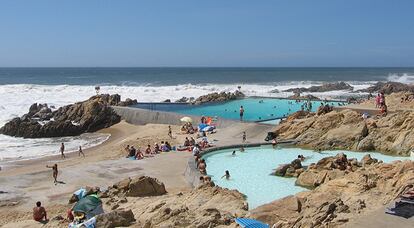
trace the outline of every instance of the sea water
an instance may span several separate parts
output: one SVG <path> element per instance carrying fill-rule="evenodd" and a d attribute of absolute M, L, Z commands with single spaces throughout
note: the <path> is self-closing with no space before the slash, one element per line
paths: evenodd
<path fill-rule="evenodd" d="M 0 68 L 0 127 L 13 118 L 27 113 L 31 103 L 47 103 L 56 108 L 69 104 L 87 99 L 96 94 L 94 89 L 97 84 L 101 87 L 100 93 L 120 94 L 124 100 L 128 97 L 143 102 L 159 102 L 167 99 L 176 100 L 184 96 L 189 97 L 196 97 L 214 92 L 234 92 L 240 85 L 242 92 L 249 96 L 288 97 L 293 93 L 282 91 L 290 88 L 301 87 L 308 87 L 326 82 L 346 81 L 356 88 L 355 90 L 366 88 L 378 81 L 385 81 L 414 82 L 414 68 Z M 26 139 L 16 138 L 0 135 L 0 160 L 21 159 L 44 156 L 57 153 L 61 141 L 68 144 L 68 150 L 75 150 L 78 145 L 89 146 L 101 143 L 108 137 L 104 135 L 86 135 L 81 137 L 48 139 Z M 357 95 L 364 95 L 364 93 L 354 93 L 350 91 L 332 91 L 312 94 L 323 98 L 340 98 Z M 271 109 L 254 116 L 264 118 L 275 113 Z M 251 114 L 252 108 L 246 104 L 246 119 Z M 238 117 L 238 112 L 226 112 Z"/>
<path fill-rule="evenodd" d="M 247 196 L 247 200 L 249 204 L 249 208 L 252 209 L 275 200 L 307 190 L 307 189 L 295 185 L 296 178 L 287 178 L 271 175 L 279 165 L 289 163 L 298 157 L 298 155 L 304 155 L 307 159 L 301 164 L 305 166 L 314 163 L 327 156 L 333 156 L 341 152 L 345 153 L 349 159 L 354 158 L 361 160 L 364 155 L 369 154 L 374 158 L 387 162 L 409 159 L 408 157 L 399 157 L 389 156 L 373 152 L 354 152 L 341 150 L 317 152 L 298 148 L 286 147 L 279 147 L 275 150 L 270 146 L 245 148 L 245 152 L 240 152 L 239 148 L 231 149 L 227 149 L 209 153 L 203 157 L 206 161 L 208 174 L 217 185 L 231 189 L 236 189 Z M 232 177 L 228 180 L 222 177 L 227 169 Z M 236 150 L 236 155 L 232 156 L 232 150 Z"/>

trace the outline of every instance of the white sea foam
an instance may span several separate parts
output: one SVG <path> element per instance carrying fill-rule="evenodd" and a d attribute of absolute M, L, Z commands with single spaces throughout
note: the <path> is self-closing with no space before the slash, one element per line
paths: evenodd
<path fill-rule="evenodd" d="M 274 85 L 242 84 L 213 84 L 199 85 L 187 84 L 172 86 L 131 85 L 130 83 L 125 83 L 121 86 L 107 85 L 101 86 L 101 93 L 120 94 L 123 99 L 128 98 L 136 99 L 141 102 L 158 102 L 168 99 L 175 100 L 184 96 L 189 97 L 196 97 L 210 93 L 225 91 L 230 92 L 236 90 L 239 85 L 241 89 L 247 96 L 259 96 L 286 97 L 292 95 L 292 93 L 282 91 L 290 88 L 301 87 L 308 87 L 321 84 L 314 82 L 292 82 Z M 94 86 L 78 85 L 44 85 L 22 84 L 17 84 L 13 85 L 0 85 L 0 126 L 2 126 L 9 120 L 27 113 L 29 106 L 34 103 L 46 103 L 58 107 L 87 99 L 95 94 Z M 74 151 L 80 144 L 85 147 L 95 145 L 103 142 L 107 136 L 93 134 L 77 137 L 73 137 L 49 139 L 26 139 L 16 138 L 0 135 L 0 159 L 30 158 L 54 154 L 58 152 L 59 143 L 63 141 L 67 143 L 67 148 Z M 314 95 L 324 98 L 332 98 L 350 95 L 350 91 L 331 91 L 333 92 L 317 93 Z M 367 88 L 371 83 L 351 83 L 357 89 Z M 276 89 L 280 92 L 272 93 L 271 91 Z"/>
<path fill-rule="evenodd" d="M 410 84 L 414 83 L 414 75 L 409 74 L 405 73 L 403 74 L 390 74 L 387 78 L 388 81 L 398 82 L 403 83 Z"/>

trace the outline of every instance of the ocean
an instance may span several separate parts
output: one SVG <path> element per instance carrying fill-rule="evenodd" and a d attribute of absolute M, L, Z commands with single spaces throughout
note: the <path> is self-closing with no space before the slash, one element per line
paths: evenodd
<path fill-rule="evenodd" d="M 354 86 L 356 90 L 365 88 L 379 81 L 395 81 L 407 83 L 414 83 L 414 68 L 0 68 L 0 126 L 3 126 L 6 122 L 14 117 L 20 116 L 27 112 L 31 103 L 46 103 L 58 107 L 86 99 L 95 94 L 95 86 L 101 86 L 101 93 L 120 94 L 124 100 L 129 97 L 144 102 L 158 102 L 167 99 L 175 100 L 184 96 L 189 97 L 197 97 L 211 92 L 234 91 L 240 86 L 242 91 L 249 96 L 284 97 L 292 95 L 282 90 L 297 87 L 307 87 L 328 82 L 344 81 Z M 73 137 L 49 139 L 23 139 L 0 135 L 0 161 L 6 162 L 17 159 L 26 159 L 49 155 L 58 153 L 59 143 L 64 141 L 68 150 L 76 150 L 78 145 L 82 145 L 86 148 L 101 143 L 107 139 L 108 135 L 87 134 L 77 137 Z M 325 98 L 342 98 L 356 94 L 349 91 L 333 91 L 322 93 L 314 93 L 314 95 Z"/>

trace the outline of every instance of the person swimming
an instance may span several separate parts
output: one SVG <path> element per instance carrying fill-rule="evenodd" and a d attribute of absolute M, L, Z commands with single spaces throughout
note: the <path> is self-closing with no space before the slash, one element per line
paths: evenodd
<path fill-rule="evenodd" d="M 235 156 L 236 155 L 236 151 L 235 150 L 232 152 L 232 156 Z"/>
<path fill-rule="evenodd" d="M 230 178 L 230 174 L 228 170 L 225 171 L 225 175 L 224 175 L 220 178 L 224 178 L 225 177 L 228 181 Z"/>

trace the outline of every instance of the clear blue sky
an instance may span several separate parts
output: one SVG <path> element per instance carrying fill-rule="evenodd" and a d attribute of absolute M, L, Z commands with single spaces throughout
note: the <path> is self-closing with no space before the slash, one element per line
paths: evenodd
<path fill-rule="evenodd" d="M 387 1 L 379 0 L 291 0 L 287 1 L 219 0 L 160 1 L 156 0 L 140 1 L 70 0 L 64 1 L 48 0 L 25 1 L 17 0 L 1 0 L 0 5 L 0 66 L 185 66 L 414 66 L 414 1 L 410 0 Z"/>

